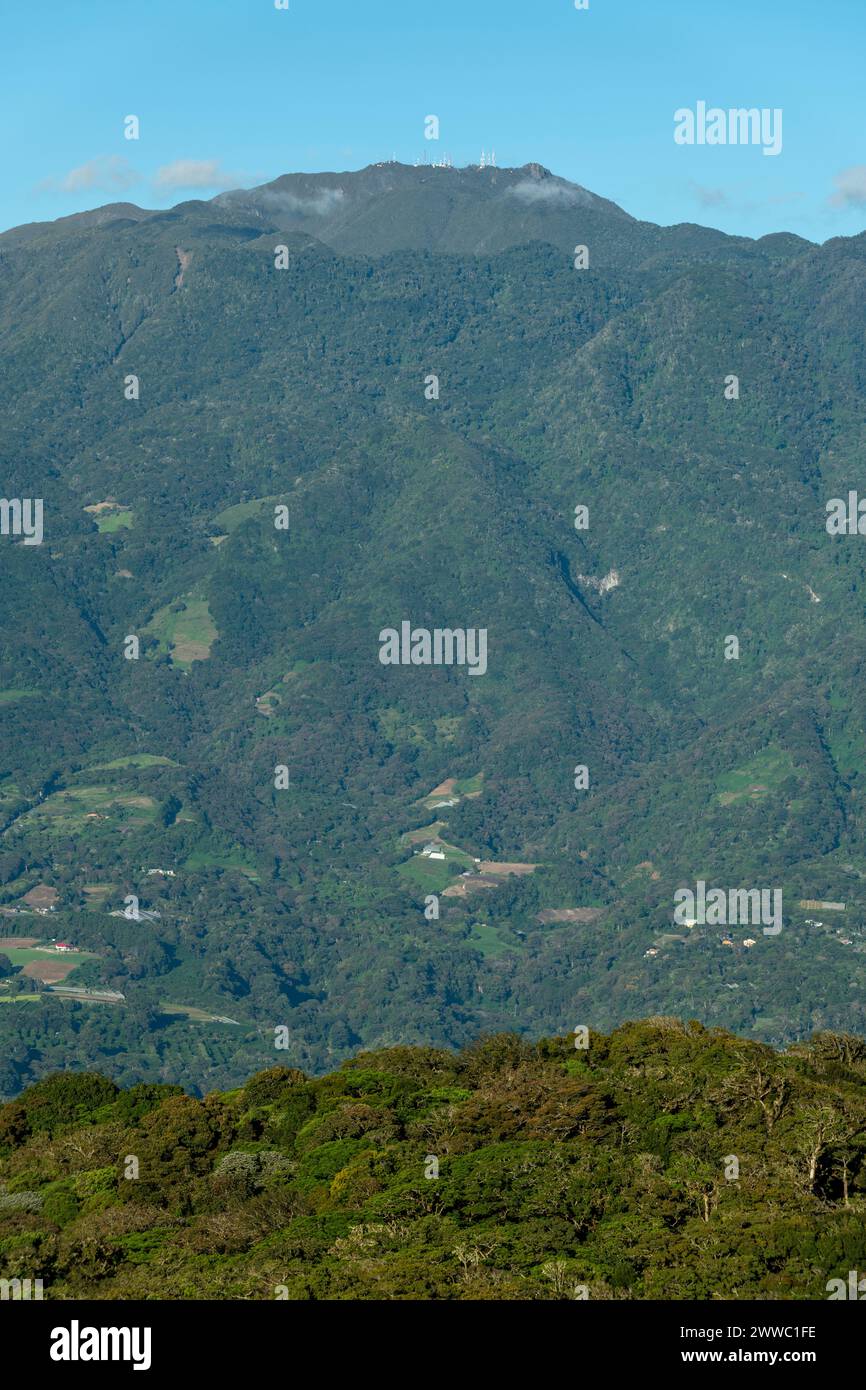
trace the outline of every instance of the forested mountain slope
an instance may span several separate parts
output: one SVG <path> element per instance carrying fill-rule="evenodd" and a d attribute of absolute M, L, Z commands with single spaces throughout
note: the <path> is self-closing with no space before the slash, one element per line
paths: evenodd
<path fill-rule="evenodd" d="M 44 499 L 44 543 L 0 535 L 0 907 L 0 1094 L 70 1063 L 134 1082 L 226 1087 L 273 1061 L 275 1028 L 288 1028 L 290 1063 L 320 1071 L 360 1046 L 459 1045 L 483 1030 L 610 1027 L 639 1011 L 686 1012 L 777 1044 L 821 1028 L 864 1030 L 863 536 L 827 533 L 827 503 L 863 486 L 865 236 L 817 247 L 785 234 L 755 243 L 695 227 L 655 228 L 542 169 L 470 171 L 383 166 L 354 175 L 291 176 L 259 190 L 154 213 L 126 205 L 0 235 L 0 451 L 3 498 Z M 784 892 L 783 931 L 677 927 L 673 894 L 697 883 Z M 487 631 L 487 669 L 381 664 L 380 632 L 412 626 Z M 76 946 L 71 975 L 51 955 L 51 937 Z M 40 983 L 112 994 L 111 998 L 64 997 Z M 798 906 L 831 900 L 845 912 Z"/>
<path fill-rule="evenodd" d="M 866 1049 L 861 1038 L 823 1033 L 783 1054 L 699 1024 L 658 1018 L 589 1036 L 586 1050 L 576 1050 L 570 1037 L 529 1044 L 512 1035 L 488 1036 L 456 1054 L 428 1048 L 362 1053 L 319 1080 L 279 1065 L 259 1073 L 239 1089 L 196 1100 L 169 1086 L 143 1085 L 121 1091 L 100 1075 L 52 1075 L 0 1109 L 0 1278 L 43 1281 L 43 1298 L 516 1300 L 629 1299 L 769 1300 L 847 1298 L 851 1271 L 864 1270 Z"/>

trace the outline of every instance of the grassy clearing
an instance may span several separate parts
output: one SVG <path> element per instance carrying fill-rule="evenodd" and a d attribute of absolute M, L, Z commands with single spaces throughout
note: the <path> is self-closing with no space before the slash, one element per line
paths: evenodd
<path fill-rule="evenodd" d="M 11 704 L 23 699 L 36 697 L 41 693 L 37 690 L 33 689 L 8 689 L 6 690 L 0 690 L 0 706 Z"/>
<path fill-rule="evenodd" d="M 441 861 L 433 861 L 416 854 L 412 859 L 398 866 L 397 872 L 404 881 L 422 895 L 439 894 L 453 881 L 453 876 L 448 872 L 447 865 Z"/>
<path fill-rule="evenodd" d="M 205 1010 L 196 1007 L 164 1002 L 160 1002 L 159 1009 L 162 1014 L 175 1017 L 184 1017 L 196 1021 L 207 1021 L 210 1017 Z"/>
<path fill-rule="evenodd" d="M 775 791 L 794 770 L 790 755 L 772 744 L 753 758 L 741 768 L 728 773 L 716 780 L 717 798 L 724 806 L 745 800 L 759 800 Z"/>
<path fill-rule="evenodd" d="M 149 796 L 119 791 L 115 788 L 103 786 L 86 786 L 68 789 L 52 794 L 42 805 L 28 812 L 22 821 L 71 834 L 77 834 L 106 822 L 114 826 L 121 824 L 145 824 L 154 821 L 158 803 Z"/>
<path fill-rule="evenodd" d="M 401 838 L 401 845 L 408 845 L 425 844 L 439 839 L 439 832 L 446 827 L 446 822 L 442 820 L 437 820 L 428 825 L 406 833 Z"/>
<path fill-rule="evenodd" d="M 98 531 L 102 534 L 111 534 L 123 529 L 132 529 L 134 525 L 134 513 L 130 510 L 122 510 L 101 515 L 96 519 Z"/>
<path fill-rule="evenodd" d="M 122 504 L 109 500 L 101 502 L 89 505 L 83 509 L 93 518 L 100 533 L 114 533 L 121 529 L 131 529 L 134 524 L 134 513 Z"/>
<path fill-rule="evenodd" d="M 154 766 L 167 766 L 176 767 L 180 765 L 171 759 L 163 756 L 141 753 L 118 758 L 108 762 L 94 765 L 88 770 L 93 771 L 112 770 L 130 767 L 143 768 Z"/>
<path fill-rule="evenodd" d="M 285 502 L 286 498 L 279 496 L 252 499 L 246 502 L 236 504 L 226 509 L 213 518 L 214 525 L 218 526 L 228 535 L 235 531 L 243 522 L 257 515 L 266 507 Z"/>
<path fill-rule="evenodd" d="M 82 891 L 86 898 L 89 905 L 100 907 L 112 894 L 117 892 L 118 885 L 114 884 L 99 884 L 95 883 L 83 885 Z"/>
<path fill-rule="evenodd" d="M 200 1022 L 204 1023 L 223 1022 L 224 1020 L 196 1006 L 190 1006 L 166 1002 L 162 1002 L 159 1007 L 162 1014 L 173 1017 L 184 1018 L 192 1022 Z"/>
<path fill-rule="evenodd" d="M 144 630 L 156 637 L 162 650 L 168 652 L 174 665 L 188 668 L 195 661 L 208 659 L 214 642 L 219 635 L 210 613 L 207 600 L 192 595 L 159 609 Z"/>
<path fill-rule="evenodd" d="M 50 945 L 46 944 L 42 946 L 22 947 L 6 947 L 2 953 L 7 956 L 13 965 L 22 967 L 34 961 L 41 962 L 47 960 L 61 960 L 78 965 L 89 959 L 95 958 L 93 952 L 76 951 L 61 953 L 56 953 Z"/>
<path fill-rule="evenodd" d="M 518 948 L 512 943 L 504 940 L 500 937 L 496 928 L 487 924 L 473 924 L 468 940 L 468 944 L 476 949 L 487 959 L 492 959 L 513 952 L 517 952 Z"/>
<path fill-rule="evenodd" d="M 243 857 L 241 851 L 235 850 L 222 853 L 215 851 L 198 850 L 193 852 L 186 861 L 184 867 L 190 871 L 209 869 L 233 870 L 243 874 L 253 881 L 258 881 L 257 871 Z"/>

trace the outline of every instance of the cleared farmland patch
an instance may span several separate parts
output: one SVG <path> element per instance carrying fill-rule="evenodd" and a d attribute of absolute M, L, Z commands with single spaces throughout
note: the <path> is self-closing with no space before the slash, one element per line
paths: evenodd
<path fill-rule="evenodd" d="M 90 829 L 106 825 L 115 827 L 149 823 L 156 817 L 157 803 L 152 797 L 105 786 L 87 786 L 67 789 L 54 793 L 43 803 L 29 812 L 22 819 L 45 828 L 71 834 L 81 834 Z"/>
<path fill-rule="evenodd" d="M 48 945 L 27 947 L 18 946 L 7 949 L 3 952 L 14 966 L 21 967 L 21 974 L 46 984 L 54 984 L 63 981 L 80 965 L 86 961 L 96 958 L 93 952 L 73 951 L 61 953 Z"/>
<path fill-rule="evenodd" d="M 89 905 L 98 906 L 102 904 L 108 899 L 111 894 L 117 890 L 117 885 L 113 884 L 99 884 L 95 883 L 83 885 L 82 891 Z"/>
<path fill-rule="evenodd" d="M 446 822 L 438 820 L 431 824 L 406 833 L 401 837 L 403 842 L 408 844 L 425 843 L 438 839 L 439 832 L 446 826 Z"/>
<path fill-rule="evenodd" d="M 53 984 L 62 982 L 72 973 L 80 961 L 74 961 L 68 956 L 33 960 L 23 966 L 21 974 L 29 978 L 36 979 L 45 984 Z"/>
<path fill-rule="evenodd" d="M 247 520 L 260 514 L 266 507 L 286 502 L 284 497 L 276 496 L 257 498 L 236 504 L 224 510 L 214 517 L 214 525 L 219 526 L 228 536 Z"/>
<path fill-rule="evenodd" d="M 144 768 L 155 766 L 169 766 L 176 767 L 180 765 L 173 760 L 164 756 L 145 753 L 140 753 L 117 758 L 109 762 L 95 765 L 88 770 L 93 771 L 102 771 L 117 770 L 129 767 Z"/>
<path fill-rule="evenodd" d="M 250 864 L 240 851 L 234 850 L 222 852 L 218 850 L 195 850 L 186 861 L 184 867 L 191 871 L 212 869 L 233 870 L 243 874 L 253 881 L 257 881 L 259 877 L 258 873 L 254 866 Z"/>
<path fill-rule="evenodd" d="M 536 920 L 543 924 L 560 923 L 580 923 L 587 924 L 595 921 L 604 914 L 604 908 L 581 907 L 568 909 L 545 909 L 538 913 Z"/>
<path fill-rule="evenodd" d="M 83 510 L 92 516 L 100 533 L 114 533 L 122 529 L 131 529 L 134 524 L 134 514 L 130 509 L 114 501 L 108 500 L 86 506 Z"/>
<path fill-rule="evenodd" d="M 480 796 L 483 789 L 483 772 L 468 778 L 447 777 L 420 801 L 428 810 L 445 809 L 460 802 L 463 798 L 474 798 Z"/>
<path fill-rule="evenodd" d="M 193 662 L 208 659 L 214 642 L 219 635 L 210 613 L 207 600 L 199 597 L 189 596 L 165 606 L 156 613 L 144 630 L 157 638 L 161 649 L 169 654 L 173 664 L 188 668 Z"/>
<path fill-rule="evenodd" d="M 451 883 L 444 891 L 443 896 L 458 898 L 466 898 L 474 893 L 497 888 L 502 881 L 489 875 L 477 873 L 461 877 Z"/>
<path fill-rule="evenodd" d="M 31 908 L 49 908 L 56 905 L 58 900 L 58 894 L 56 889 L 40 882 L 24 894 L 21 901 Z"/>
<path fill-rule="evenodd" d="M 532 863 L 508 862 L 482 861 L 479 867 L 481 873 L 492 877 L 521 876 L 532 874 L 539 865 Z"/>
<path fill-rule="evenodd" d="M 721 776 L 717 781 L 717 799 L 723 805 L 760 800 L 774 792 L 794 771 L 790 755 L 781 749 L 771 745 L 741 767 Z"/>
<path fill-rule="evenodd" d="M 37 697 L 40 693 L 38 690 L 30 688 L 23 688 L 19 689 L 10 689 L 0 690 L 0 706 L 15 703 L 21 700 Z"/>

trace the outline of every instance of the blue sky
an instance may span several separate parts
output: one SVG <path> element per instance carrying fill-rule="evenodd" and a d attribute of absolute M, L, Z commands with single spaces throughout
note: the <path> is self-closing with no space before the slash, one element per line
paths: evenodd
<path fill-rule="evenodd" d="M 3 137 L 0 227 L 48 219 L 120 199 L 156 208 L 301 170 L 352 169 L 383 159 L 451 156 L 456 164 L 476 162 L 482 149 L 495 148 L 500 166 L 537 161 L 645 219 L 666 224 L 690 220 L 751 236 L 787 229 L 817 241 L 866 229 L 865 0 L 589 0 L 589 10 L 575 10 L 574 0 L 290 0 L 287 12 L 268 0 L 44 0 L 7 7 L 3 20 L 4 72 L 0 101 Z M 673 141 L 674 112 L 703 100 L 710 106 L 782 108 L 783 148 L 776 158 L 748 145 L 680 146 Z M 424 141 L 424 119 L 434 113 L 442 123 L 439 143 Z M 140 140 L 124 139 L 125 116 L 140 117 Z"/>

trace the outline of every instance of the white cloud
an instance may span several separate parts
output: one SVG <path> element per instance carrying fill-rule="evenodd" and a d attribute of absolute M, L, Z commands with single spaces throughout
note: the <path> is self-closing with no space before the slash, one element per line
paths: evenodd
<path fill-rule="evenodd" d="M 836 175 L 834 179 L 836 191 L 829 199 L 832 206 L 840 208 L 866 207 L 866 165 L 850 166 Z"/>
<path fill-rule="evenodd" d="M 592 195 L 582 188 L 552 177 L 542 180 L 526 179 L 508 189 L 508 195 L 529 203 L 540 203 L 567 206 L 592 206 L 596 200 Z"/>
<path fill-rule="evenodd" d="M 95 191 L 116 192 L 126 190 L 138 182 L 140 177 L 122 156 L 113 155 L 97 157 L 71 170 L 61 179 L 47 178 L 38 187 L 43 191 L 75 193 L 85 191 Z"/>
<path fill-rule="evenodd" d="M 301 216 L 324 216 L 336 210 L 343 201 L 345 196 L 342 189 L 332 189 L 324 188 L 309 196 L 298 195 L 287 192 L 267 190 L 261 194 L 261 201 L 266 207 Z"/>
<path fill-rule="evenodd" d="M 158 190 L 167 192 L 182 189 L 203 189 L 236 187 L 245 181 L 244 176 L 223 169 L 219 160 L 203 160 L 179 159 L 158 169 L 153 180 L 154 185 Z"/>

